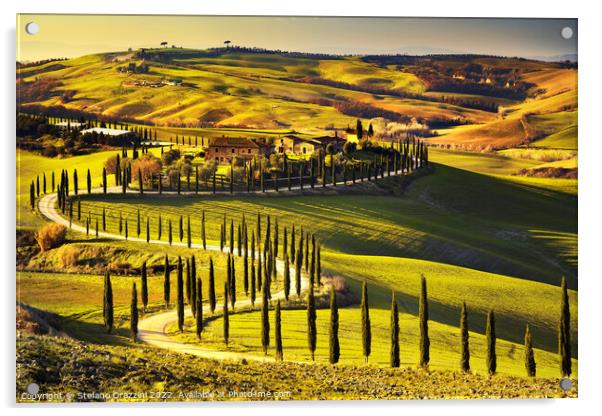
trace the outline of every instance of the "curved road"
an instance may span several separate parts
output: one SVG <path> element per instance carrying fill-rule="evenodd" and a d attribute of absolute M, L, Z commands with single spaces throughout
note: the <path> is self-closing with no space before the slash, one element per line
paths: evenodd
<path fill-rule="evenodd" d="M 139 321 L 138 339 L 151 345 L 176 352 L 213 359 L 228 360 L 240 360 L 244 359 L 258 361 L 273 361 L 272 357 L 208 349 L 199 344 L 186 344 L 175 340 L 167 335 L 167 327 L 177 322 L 177 312 L 175 309 L 145 317 Z M 39 211 L 50 220 L 78 232 L 86 233 L 85 227 L 74 223 L 70 226 L 69 220 L 61 216 L 56 207 L 57 199 L 57 193 L 44 195 L 38 202 Z M 99 237 L 125 241 L 125 236 L 99 231 Z M 306 273 L 302 273 L 301 290 L 308 288 L 309 281 Z M 251 305 L 250 299 L 245 299 L 236 303 L 236 307 L 245 308 Z M 284 291 L 272 294 L 272 300 L 284 299 Z M 207 245 L 207 250 L 222 252 L 227 252 L 227 250 L 222 251 L 219 246 Z M 149 244 L 169 245 L 168 241 L 150 240 Z M 133 241 L 146 243 L 146 239 L 132 237 L 128 237 L 128 241 Z M 111 193 L 121 193 L 121 187 L 114 187 L 106 190 Z M 285 268 L 282 260 L 277 259 L 278 270 Z M 209 306 L 205 306 L 203 310 L 204 316 L 210 316 Z M 173 242 L 172 245 L 187 247 L 185 242 Z M 294 279 L 291 283 L 291 294 L 296 291 Z M 185 307 L 185 317 L 191 316 L 190 308 Z M 201 244 L 193 243 L 192 248 L 202 249 Z M 93 189 L 93 193 L 101 193 L 103 188 Z M 255 302 L 259 304 L 262 300 L 260 296 Z M 290 267 L 291 275 L 294 275 L 294 268 Z M 221 306 L 216 309 L 221 311 Z"/>

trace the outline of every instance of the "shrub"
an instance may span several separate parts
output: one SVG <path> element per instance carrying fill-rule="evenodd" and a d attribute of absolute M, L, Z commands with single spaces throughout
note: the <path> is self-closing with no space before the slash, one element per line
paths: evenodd
<path fill-rule="evenodd" d="M 54 224 L 48 224 L 44 226 L 37 231 L 35 236 L 36 240 L 42 251 L 44 251 L 61 246 L 64 242 L 67 231 L 66 227 L 62 225 L 52 223 Z"/>

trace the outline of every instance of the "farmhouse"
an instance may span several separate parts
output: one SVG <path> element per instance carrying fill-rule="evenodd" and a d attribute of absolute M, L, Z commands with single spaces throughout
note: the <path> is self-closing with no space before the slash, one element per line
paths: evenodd
<path fill-rule="evenodd" d="M 269 149 L 268 147 L 253 140 L 245 138 L 225 137 L 219 137 L 212 140 L 206 151 L 205 156 L 206 160 L 214 160 L 220 163 L 230 163 L 235 156 L 246 159 L 250 159 L 256 156 L 267 154 Z"/>
<path fill-rule="evenodd" d="M 287 135 L 275 140 L 274 142 L 277 153 L 283 153 L 301 155 L 310 154 L 320 150 L 325 150 L 327 145 L 331 143 L 333 144 L 335 151 L 340 151 L 346 140 L 335 136 L 324 136 L 313 138 L 304 139 L 293 135 Z"/>
<path fill-rule="evenodd" d="M 94 127 L 89 129 L 83 130 L 81 132 L 82 134 L 93 133 L 101 134 L 101 133 L 106 136 L 118 136 L 128 134 L 132 133 L 128 130 L 113 129 L 109 128 Z"/>

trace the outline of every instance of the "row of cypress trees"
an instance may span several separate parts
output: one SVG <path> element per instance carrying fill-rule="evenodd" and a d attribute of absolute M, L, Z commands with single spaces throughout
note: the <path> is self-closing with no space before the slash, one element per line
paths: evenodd
<path fill-rule="evenodd" d="M 194 256 L 186 260 L 186 281 L 184 282 L 184 268 L 182 258 L 178 256 L 177 269 L 177 309 L 179 330 L 183 332 L 184 318 L 184 299 L 186 298 L 196 322 L 196 334 L 200 340 L 203 329 L 203 297 L 202 280 L 196 273 L 196 262 Z M 562 296 L 558 335 L 559 343 L 560 368 L 562 376 L 570 376 L 572 372 L 570 345 L 570 314 L 568 292 L 564 277 L 561 286 Z M 420 339 L 419 367 L 428 368 L 430 360 L 430 342 L 428 330 L 428 302 L 426 280 L 422 275 L 419 302 L 419 323 Z M 228 273 L 224 289 L 223 316 L 223 334 L 225 344 L 229 342 L 229 320 L 230 308 L 234 310 L 236 295 L 234 256 L 229 254 L 227 264 Z M 340 347 L 338 335 L 339 325 L 339 318 L 336 292 L 332 286 L 330 294 L 329 363 L 336 364 L 340 358 Z M 496 335 L 494 310 L 489 310 L 486 320 L 486 364 L 488 373 L 492 375 L 497 372 Z M 372 342 L 370 314 L 368 303 L 368 287 L 364 281 L 362 288 L 361 307 L 363 356 L 367 364 L 370 355 Z M 390 367 L 400 367 L 399 328 L 399 312 L 395 292 L 392 292 L 390 329 L 391 333 Z M 317 341 L 316 311 L 314 285 L 309 285 L 307 297 L 307 324 L 308 348 L 314 361 Z M 470 361 L 468 315 L 468 308 L 463 301 L 460 314 L 460 336 L 461 348 L 460 369 L 464 372 L 470 372 Z M 270 346 L 270 331 L 269 312 L 271 296 L 267 279 L 262 286 L 261 323 L 261 340 L 264 353 L 267 354 Z M 104 324 L 110 334 L 113 328 L 113 298 L 110 278 L 108 270 L 105 275 L 103 307 Z M 275 304 L 274 327 L 275 358 L 283 361 L 282 322 L 281 305 L 279 300 Z M 532 335 L 529 325 L 525 327 L 525 367 L 527 375 L 531 377 L 536 376 L 536 364 L 534 355 Z M 213 314 L 216 308 L 215 281 L 213 261 L 210 257 L 208 278 L 209 308 Z M 130 327 L 134 340 L 137 333 L 138 313 L 136 284 L 133 282 Z M 145 261 L 141 269 L 141 296 L 143 311 L 147 310 L 148 299 L 147 266 Z M 165 303 L 169 306 L 169 259 L 165 256 Z"/>

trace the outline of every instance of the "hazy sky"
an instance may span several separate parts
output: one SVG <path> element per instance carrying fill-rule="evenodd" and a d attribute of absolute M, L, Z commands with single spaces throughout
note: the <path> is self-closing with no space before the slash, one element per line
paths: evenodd
<path fill-rule="evenodd" d="M 470 53 L 532 57 L 548 57 L 577 53 L 577 19 L 491 19 L 393 18 L 296 17 L 162 16 L 72 15 L 26 15 L 17 18 L 17 52 L 19 60 L 35 60 L 60 57 L 74 57 L 92 53 L 124 50 L 128 48 L 157 47 L 163 40 L 182 47 L 201 48 L 221 46 L 224 40 L 230 40 L 236 45 L 296 51 L 344 54 L 391 53 L 425 54 L 432 53 Z M 36 22 L 40 28 L 39 33 L 33 36 L 26 33 L 25 26 L 29 22 Z M 572 28 L 575 35 L 569 41 L 560 36 L 561 29 L 568 26 Z"/>

